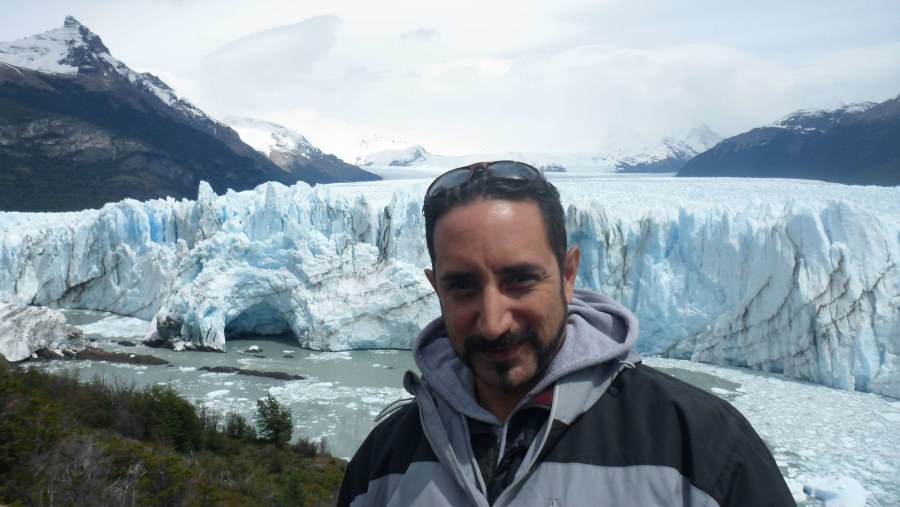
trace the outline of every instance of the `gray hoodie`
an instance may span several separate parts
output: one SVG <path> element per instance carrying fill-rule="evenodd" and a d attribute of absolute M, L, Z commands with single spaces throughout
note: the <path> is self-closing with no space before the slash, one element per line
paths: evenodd
<path fill-rule="evenodd" d="M 572 302 L 568 307 L 565 339 L 563 345 L 551 363 L 544 377 L 526 397 L 520 402 L 519 406 L 525 405 L 535 393 L 540 393 L 560 379 L 574 372 L 617 359 L 633 362 L 640 359 L 633 350 L 638 337 L 638 322 L 635 316 L 621 304 L 601 294 L 576 288 Z M 412 349 L 414 358 L 421 372 L 424 383 L 458 412 L 473 419 L 496 425 L 501 424 L 494 415 L 479 405 L 476 400 L 473 373 L 461 360 L 451 346 L 442 318 L 438 318 L 425 327 L 415 340 Z"/>

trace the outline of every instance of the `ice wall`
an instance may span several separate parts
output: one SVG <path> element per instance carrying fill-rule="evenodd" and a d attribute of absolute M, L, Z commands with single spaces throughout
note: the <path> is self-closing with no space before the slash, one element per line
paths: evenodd
<path fill-rule="evenodd" d="M 84 337 L 82 331 L 75 327 L 67 324 L 65 317 L 61 312 L 46 307 L 28 306 L 0 303 L 0 361 L 20 361 L 29 357 L 36 351 L 43 349 L 53 351 L 61 357 L 66 352 L 75 353 L 88 347 L 88 342 Z"/>
<path fill-rule="evenodd" d="M 646 353 L 774 371 L 844 389 L 870 391 L 900 398 L 900 247 L 900 188 L 851 187 L 810 182 L 640 178 L 557 180 L 566 206 L 570 242 L 583 249 L 578 285 L 605 292 L 631 307 L 642 321 L 639 348 Z M 304 346 L 321 349 L 408 347 L 418 329 L 439 313 L 438 303 L 420 270 L 428 264 L 419 202 L 427 181 L 318 186 L 268 184 L 251 191 L 217 196 L 203 184 L 197 201 L 120 202 L 97 211 L 62 214 L 0 213 L 0 302 L 102 310 L 148 319 L 156 337 L 224 349 L 227 337 L 247 333 L 291 334 Z"/>

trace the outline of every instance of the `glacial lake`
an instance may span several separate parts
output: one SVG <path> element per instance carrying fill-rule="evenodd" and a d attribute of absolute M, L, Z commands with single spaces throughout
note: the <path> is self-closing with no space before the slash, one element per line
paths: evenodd
<path fill-rule="evenodd" d="M 149 330 L 148 322 L 97 312 L 64 309 L 68 322 L 79 327 L 104 350 L 136 354 L 149 354 L 168 360 L 170 365 L 156 366 L 122 364 L 99 361 L 54 361 L 29 363 L 29 367 L 56 372 L 69 371 L 86 380 L 100 376 L 108 382 L 142 387 L 161 383 L 170 385 L 188 399 L 224 413 L 235 409 L 251 421 L 257 399 L 271 394 L 293 411 L 294 438 L 325 439 L 330 454 L 348 459 L 375 425 L 374 418 L 389 403 L 409 396 L 401 385 L 406 370 L 417 370 L 408 350 L 325 352 L 305 350 L 290 341 L 262 336 L 228 341 L 228 352 L 178 352 L 139 345 Z M 847 392 L 766 373 L 660 358 L 647 358 L 644 362 L 728 400 L 746 416 L 771 449 L 800 505 L 825 505 L 822 501 L 808 496 L 816 487 L 829 489 L 820 496 L 842 495 L 856 506 L 861 497 L 868 506 L 900 506 L 900 400 L 864 393 Z M 284 381 L 232 373 L 213 373 L 199 369 L 204 366 L 225 366 L 305 376 L 303 380 Z M 261 352 L 246 352 L 254 344 Z M 134 346 L 120 345 L 120 341 L 134 342 Z"/>

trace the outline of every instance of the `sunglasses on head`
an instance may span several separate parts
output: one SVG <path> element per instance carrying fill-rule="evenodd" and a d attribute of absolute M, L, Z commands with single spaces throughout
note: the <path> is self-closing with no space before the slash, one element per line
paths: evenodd
<path fill-rule="evenodd" d="M 430 198 L 441 192 L 464 186 L 474 178 L 476 174 L 483 171 L 486 175 L 496 179 L 529 182 L 543 176 L 541 172 L 533 166 L 520 162 L 505 160 L 492 162 L 481 162 L 450 170 L 435 179 L 427 189 L 425 197 Z"/>

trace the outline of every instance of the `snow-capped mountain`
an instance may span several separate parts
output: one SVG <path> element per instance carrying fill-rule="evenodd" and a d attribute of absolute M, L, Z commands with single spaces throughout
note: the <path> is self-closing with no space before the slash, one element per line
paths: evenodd
<path fill-rule="evenodd" d="M 770 124 L 725 140 L 688 162 L 677 175 L 684 176 L 770 177 L 812 179 L 862 185 L 900 185 L 900 96 L 881 103 L 867 102 L 842 106 L 834 110 L 798 111 Z"/>
<path fill-rule="evenodd" d="M 135 72 L 114 57 L 96 34 L 70 16 L 61 28 L 11 42 L 0 43 L 0 170 L 5 177 L 0 190 L 0 210 L 64 211 L 94 208 L 126 198 L 147 199 L 163 197 L 196 198 L 199 181 L 206 181 L 217 191 L 244 190 L 271 180 L 293 185 L 305 175 L 284 170 L 243 142 L 233 129 L 211 118 L 151 74 Z M 326 160 L 322 168 L 327 174 L 334 164 Z M 318 168 L 319 160 L 309 164 Z"/>
<path fill-rule="evenodd" d="M 63 27 L 30 37 L 10 42 L 0 42 L 0 65 L 5 66 L 6 73 L 15 72 L 26 79 L 22 71 L 26 69 L 50 76 L 67 77 L 74 79 L 90 91 L 101 92 L 115 91 L 124 84 L 158 99 L 158 103 L 154 101 L 145 101 L 142 105 L 149 106 L 166 115 L 177 116 L 192 123 L 194 127 L 201 127 L 215 135 L 221 130 L 228 130 L 225 125 L 211 118 L 187 100 L 177 96 L 176 92 L 151 73 L 136 73 L 114 57 L 99 37 L 71 16 L 67 16 Z M 2 82 L 13 81 L 8 76 Z"/>
<path fill-rule="evenodd" d="M 639 150 L 639 153 L 631 155 L 621 155 L 615 163 L 616 171 L 626 173 L 674 173 L 681 169 L 688 161 L 698 154 L 710 149 L 721 141 L 722 137 L 715 133 L 704 124 L 691 129 L 682 136 L 669 136 L 663 139 L 660 145 L 651 148 Z"/>
<path fill-rule="evenodd" d="M 361 156 L 357 158 L 358 164 L 362 167 L 367 167 L 371 166 L 380 167 L 410 167 L 416 165 L 423 165 L 427 164 L 432 155 L 421 145 L 414 145 L 399 149 L 391 149 L 375 152 L 365 156 Z"/>
<path fill-rule="evenodd" d="M 867 111 L 878 104 L 872 102 L 864 102 L 845 105 L 833 110 L 800 110 L 790 114 L 768 126 L 774 128 L 782 128 L 803 134 L 815 132 L 824 133 L 840 123 L 848 115 L 853 115 Z"/>
<path fill-rule="evenodd" d="M 301 134 L 284 126 L 271 122 L 256 119 L 229 117 L 223 120 L 237 132 L 242 140 L 264 155 L 281 168 L 308 183 L 327 183 L 351 181 L 373 181 L 381 178 L 344 162 L 333 155 L 326 154 L 312 144 Z"/>
<path fill-rule="evenodd" d="M 355 164 L 361 167 L 368 165 L 376 165 L 375 162 L 370 160 L 369 156 L 383 152 L 393 152 L 402 151 L 410 148 L 414 144 L 404 140 L 395 138 L 391 138 L 375 134 L 372 134 L 362 139 L 357 150 Z"/>
<path fill-rule="evenodd" d="M 307 159 L 323 155 L 321 151 L 311 144 L 302 134 L 272 122 L 248 118 L 227 117 L 223 120 L 238 133 L 243 141 L 258 151 L 268 156 L 271 152 L 278 152 L 283 153 L 292 152 Z"/>

